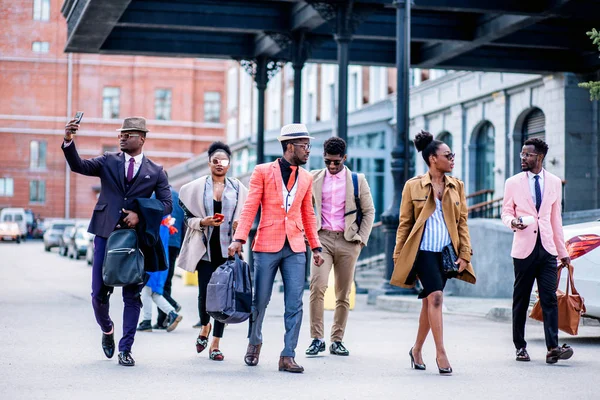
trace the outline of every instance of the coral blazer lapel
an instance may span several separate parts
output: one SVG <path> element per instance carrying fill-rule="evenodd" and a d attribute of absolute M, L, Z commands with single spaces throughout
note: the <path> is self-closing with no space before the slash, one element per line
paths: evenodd
<path fill-rule="evenodd" d="M 271 169 L 273 174 L 273 178 L 275 183 L 277 193 L 276 195 L 280 197 L 281 201 L 283 201 L 282 183 L 282 179 L 281 168 L 279 164 L 279 160 L 275 160 L 272 164 Z"/>

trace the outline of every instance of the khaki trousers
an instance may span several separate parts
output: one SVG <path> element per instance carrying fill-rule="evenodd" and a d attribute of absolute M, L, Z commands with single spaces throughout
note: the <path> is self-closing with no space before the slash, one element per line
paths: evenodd
<path fill-rule="evenodd" d="M 322 266 L 318 267 L 313 263 L 311 270 L 310 295 L 310 310 L 311 338 L 324 338 L 324 295 L 327 288 L 329 275 L 332 267 L 334 268 L 336 305 L 334 315 L 334 320 L 331 332 L 331 341 L 342 341 L 349 313 L 349 298 L 354 277 L 355 265 L 361 250 L 361 244 L 345 241 L 343 232 L 336 232 L 324 230 L 319 230 L 319 237 L 323 250 L 322 255 L 324 262 Z"/>

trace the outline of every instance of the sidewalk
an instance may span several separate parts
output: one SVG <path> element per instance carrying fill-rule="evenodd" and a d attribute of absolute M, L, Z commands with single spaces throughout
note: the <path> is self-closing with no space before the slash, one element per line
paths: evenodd
<path fill-rule="evenodd" d="M 451 296 L 444 296 L 443 312 L 446 314 L 451 314 L 482 317 L 497 321 L 511 321 L 511 316 L 512 298 L 502 298 L 494 299 Z M 415 295 L 405 296 L 399 296 L 381 295 L 377 297 L 376 306 L 379 309 L 395 312 L 416 313 L 420 312 L 422 302 Z"/>
<path fill-rule="evenodd" d="M 451 296 L 444 296 L 443 314 L 470 316 L 481 317 L 498 322 L 511 322 L 512 318 L 512 298 L 482 298 Z M 419 313 L 421 310 L 421 300 L 414 295 L 406 296 L 401 296 L 379 295 L 376 301 L 376 308 L 387 311 L 405 313 Z M 600 321 L 590 318 L 581 318 L 580 322 L 580 326 L 600 326 Z M 527 324 L 543 324 L 540 322 L 527 318 Z M 528 315 L 531 310 L 529 306 Z"/>

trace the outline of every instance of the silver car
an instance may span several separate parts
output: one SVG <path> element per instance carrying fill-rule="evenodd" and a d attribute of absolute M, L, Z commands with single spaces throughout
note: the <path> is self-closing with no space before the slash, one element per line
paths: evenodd
<path fill-rule="evenodd" d="M 60 246 L 60 241 L 65 229 L 68 227 L 72 227 L 76 225 L 74 220 L 53 220 L 50 224 L 43 236 L 44 247 L 45 251 L 49 252 L 51 248 Z"/>

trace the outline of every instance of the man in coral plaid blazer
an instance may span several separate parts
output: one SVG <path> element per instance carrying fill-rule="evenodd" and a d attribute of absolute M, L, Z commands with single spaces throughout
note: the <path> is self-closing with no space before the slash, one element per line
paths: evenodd
<path fill-rule="evenodd" d="M 314 263 L 319 266 L 323 264 L 321 248 L 316 229 L 316 221 L 312 201 L 312 175 L 299 166 L 306 164 L 310 151 L 310 138 L 306 126 L 302 124 L 291 124 L 282 127 L 279 139 L 284 152 L 283 157 L 271 163 L 262 164 L 256 167 L 250 179 L 248 199 L 244 205 L 233 241 L 229 248 L 229 254 L 241 253 L 243 243 L 245 243 L 259 207 L 261 205 L 261 217 L 253 247 L 255 261 L 253 311 L 250 323 L 249 343 L 245 359 L 246 365 L 253 366 L 258 364 L 262 341 L 262 325 L 266 309 L 269 302 L 276 273 L 279 268 L 283 279 L 285 308 L 284 318 L 286 331 L 284 338 L 284 346 L 279 362 L 279 371 L 302 373 L 304 369 L 294 361 L 303 312 L 304 275 L 306 259 L 305 236 L 313 252 Z"/>

